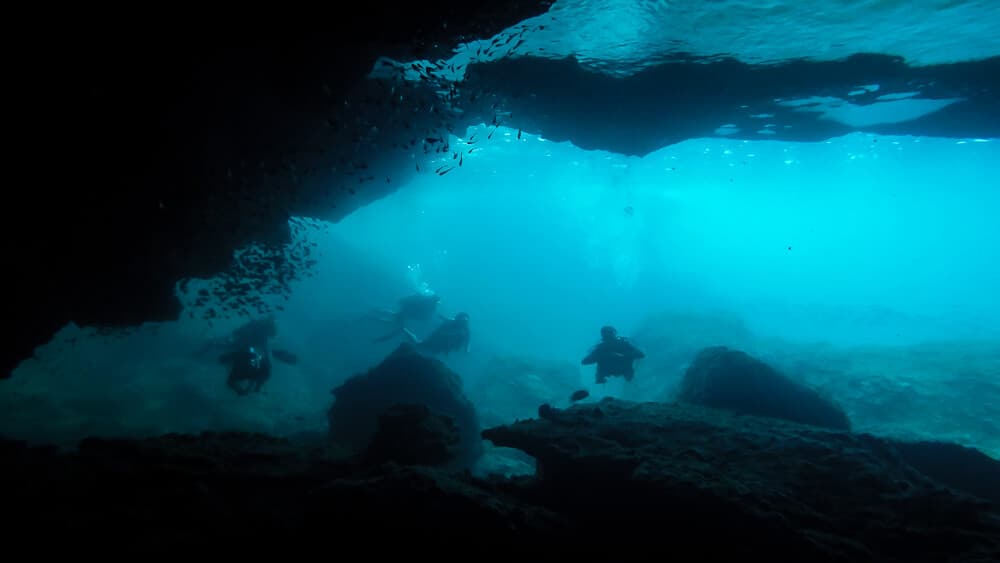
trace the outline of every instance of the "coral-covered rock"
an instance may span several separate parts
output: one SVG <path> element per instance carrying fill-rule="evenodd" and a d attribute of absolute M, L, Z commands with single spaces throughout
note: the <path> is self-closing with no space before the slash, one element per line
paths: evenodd
<path fill-rule="evenodd" d="M 439 550 L 450 543 L 488 547 L 492 555 L 495 550 L 517 549 L 527 556 L 523 549 L 543 545 L 560 546 L 561 533 L 569 529 L 567 518 L 509 493 L 503 492 L 485 482 L 427 467 L 386 464 L 370 470 L 352 473 L 331 481 L 313 492 L 305 509 L 305 528 L 317 539 L 327 537 L 331 532 L 343 538 L 342 546 L 355 546 L 369 549 L 398 550 L 400 542 L 408 549 L 421 548 Z M 368 538 L 376 538 L 373 544 Z"/>
<path fill-rule="evenodd" d="M 491 554 L 514 560 L 553 556 L 626 560 L 644 558 L 660 549 L 726 560 L 863 561 L 996 561 L 1000 556 L 1000 512 L 988 502 L 990 486 L 1000 481 L 996 462 L 968 449 L 907 443 L 759 417 L 748 417 L 695 405 L 626 402 L 606 399 L 600 403 L 539 410 L 545 417 L 487 430 L 483 434 L 500 447 L 517 449 L 537 459 L 537 476 L 477 479 L 467 472 L 393 463 L 369 464 L 330 451 L 325 434 L 285 439 L 250 433 L 173 434 L 149 439 L 87 439 L 75 453 L 0 439 L 0 495 L 7 515 L 4 534 L 43 552 L 54 540 L 77 549 L 113 549 L 120 553 L 148 554 L 151 548 L 184 552 L 205 548 L 235 550 L 330 546 L 364 549 L 367 555 L 401 549 L 431 552 L 456 541 L 489 548 Z"/>
<path fill-rule="evenodd" d="M 575 406 L 565 410 L 544 406 L 540 418 L 485 430 L 483 436 L 499 446 L 517 448 L 535 457 L 538 469 L 535 493 L 551 511 L 573 515 L 574 531 L 593 548 L 629 545 L 629 549 L 652 548 L 666 540 L 673 551 L 727 559 L 762 556 L 768 559 L 812 561 L 909 561 L 968 560 L 1000 556 L 1000 518 L 989 502 L 968 496 L 984 484 L 944 484 L 907 463 L 893 440 L 720 411 L 695 405 L 626 402 L 608 398 L 596 404 Z M 992 478 L 980 469 L 977 480 L 996 479 L 995 468 Z"/>
<path fill-rule="evenodd" d="M 927 475 L 942 483 L 992 501 L 1000 509 L 1000 462 L 975 449 L 951 443 L 926 441 L 908 442 L 896 442 L 896 447 L 905 461 Z"/>

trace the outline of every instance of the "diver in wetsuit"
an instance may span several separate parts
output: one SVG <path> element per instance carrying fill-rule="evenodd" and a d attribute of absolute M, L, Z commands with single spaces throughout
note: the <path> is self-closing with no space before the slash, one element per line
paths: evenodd
<path fill-rule="evenodd" d="M 229 375 L 227 379 L 227 385 L 237 393 L 245 396 L 251 392 L 260 392 L 262 385 L 271 377 L 271 361 L 266 350 L 261 350 L 253 346 L 249 346 L 245 350 L 241 350 L 231 353 L 232 363 Z"/>
<path fill-rule="evenodd" d="M 582 365 L 597 364 L 595 375 L 595 380 L 597 384 L 605 383 L 608 376 L 624 376 L 626 381 L 631 381 L 634 376 L 634 361 L 645 357 L 644 353 L 629 342 L 626 338 L 618 336 L 615 327 L 605 326 L 601 330 L 602 339 L 582 361 Z"/>
<path fill-rule="evenodd" d="M 411 343 L 420 351 L 432 354 L 442 354 L 447 356 L 450 352 L 462 350 L 468 353 L 471 333 L 469 326 L 469 315 L 463 312 L 456 315 L 453 320 L 442 316 L 443 322 L 428 337 L 421 341 L 410 331 L 404 328 L 403 332 Z"/>
<path fill-rule="evenodd" d="M 230 340 L 230 350 L 220 355 L 219 360 L 231 366 L 226 384 L 241 396 L 252 392 L 259 392 L 262 386 L 271 376 L 271 364 L 269 340 L 276 335 L 276 324 L 272 317 L 251 321 L 235 330 Z"/>
<path fill-rule="evenodd" d="M 406 330 L 407 321 L 427 322 L 435 313 L 441 298 L 432 292 L 423 292 L 410 295 L 399 300 L 399 308 L 395 311 L 384 309 L 376 311 L 375 315 L 379 320 L 393 324 L 393 329 L 388 333 L 375 339 L 376 343 L 394 338 L 400 330 Z"/>
<path fill-rule="evenodd" d="M 246 395 L 252 392 L 260 392 L 262 386 L 270 378 L 272 370 L 272 356 L 291 366 L 298 362 L 297 356 L 285 350 L 270 350 L 270 340 L 276 336 L 276 323 L 273 317 L 251 320 L 233 331 L 230 337 L 210 340 L 195 354 L 199 357 L 214 351 L 223 351 L 218 357 L 219 362 L 229 367 L 227 385 L 240 395 Z"/>
<path fill-rule="evenodd" d="M 436 311 L 437 306 L 440 301 L 440 297 L 432 292 L 426 293 L 418 293 L 399 299 L 399 309 L 395 312 L 394 317 L 398 322 L 402 323 L 407 320 L 426 321 L 432 317 Z"/>

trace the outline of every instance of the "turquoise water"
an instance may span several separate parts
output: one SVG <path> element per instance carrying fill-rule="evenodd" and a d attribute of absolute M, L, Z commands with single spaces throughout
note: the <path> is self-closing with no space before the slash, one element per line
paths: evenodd
<path fill-rule="evenodd" d="M 1000 306 L 992 296 L 1000 281 L 1000 250 L 994 221 L 1000 199 L 989 179 L 1000 172 L 997 143 L 855 135 L 815 144 L 694 140 L 636 159 L 583 150 L 500 129 L 486 149 L 447 177 L 424 176 L 398 194 L 357 211 L 333 230 L 356 248 L 401 273 L 410 264 L 419 266 L 425 281 L 455 307 L 476 305 L 479 330 L 510 347 L 517 339 L 572 355 L 602 319 L 630 328 L 646 314 L 665 307 L 720 308 L 742 315 L 751 328 L 788 339 L 846 344 L 909 344 L 928 339 L 998 337 Z"/>
<path fill-rule="evenodd" d="M 618 76 L 627 76 L 663 62 L 691 56 L 707 60 L 728 57 L 751 64 L 772 64 L 797 59 L 834 62 L 857 53 L 882 53 L 902 57 L 909 65 L 920 66 L 952 63 L 994 57 L 1000 50 L 1000 20 L 995 16 L 996 6 L 991 0 L 930 0 L 918 2 L 874 0 L 767 0 L 670 1 L 660 0 L 560 0 L 545 14 L 517 24 L 494 37 L 470 41 L 449 60 L 460 72 L 464 63 L 525 56 L 557 59 L 572 55 L 589 68 Z M 500 47 L 488 48 L 496 38 Z M 512 36 L 525 42 L 506 41 Z"/>
<path fill-rule="evenodd" d="M 121 434 L 234 427 L 285 433 L 323 429 L 330 388 L 376 363 L 400 342 L 371 343 L 383 328 L 362 320 L 369 309 L 394 306 L 396 298 L 426 288 L 440 294 L 443 314 L 469 313 L 473 330 L 471 352 L 444 358 L 463 377 L 478 407 L 498 418 L 530 415 L 541 402 L 563 400 L 562 391 L 579 387 L 636 400 L 666 399 L 684 368 L 684 357 L 702 346 L 724 343 L 751 351 L 839 398 L 861 429 L 899 435 L 950 438 L 998 452 L 992 406 L 1000 397 L 1000 309 L 993 292 L 1000 284 L 1000 249 L 993 220 L 1000 203 L 990 181 L 1000 170 L 997 143 L 856 134 L 816 144 L 700 139 L 669 147 L 640 159 L 593 152 L 500 128 L 489 143 L 446 177 L 425 173 L 394 194 L 361 208 L 339 223 L 305 232 L 321 253 L 314 277 L 297 284 L 279 319 L 275 348 L 291 349 L 303 359 L 297 367 L 278 363 L 263 395 L 237 398 L 224 386 L 225 367 L 191 354 L 207 338 L 226 335 L 239 321 L 186 320 L 147 328 L 129 336 L 84 338 L 66 346 L 72 327 L 35 361 L 27 362 L 4 388 L 8 426 L 25 435 L 71 440 L 86 430 Z M 650 348 L 633 385 L 594 386 L 591 368 L 577 365 L 606 323 Z M 520 395 L 498 391 L 496 379 L 523 377 L 531 381 Z M 514 358 L 528 362 L 527 373 L 496 372 L 496 361 Z M 531 376 L 550 368 L 559 375 Z M 425 336 L 433 324 L 415 330 Z"/>
<path fill-rule="evenodd" d="M 89 434 L 132 435 L 233 428 L 279 433 L 324 432 L 332 387 L 380 362 L 400 341 L 372 342 L 385 329 L 364 316 L 418 289 L 436 291 L 444 314 L 469 313 L 472 327 L 471 350 L 443 359 L 462 379 L 487 425 L 532 415 L 543 401 L 564 405 L 568 390 L 587 388 L 594 396 L 613 395 L 635 400 L 667 400 L 690 358 L 702 346 L 724 344 L 742 348 L 839 400 L 860 430 L 892 435 L 954 440 L 1000 456 L 1000 299 L 1000 240 L 999 141 L 857 134 L 811 143 L 704 138 L 669 146 L 639 158 L 586 150 L 513 129 L 479 126 L 449 139 L 458 148 L 476 133 L 481 150 L 463 155 L 462 165 L 443 177 L 432 171 L 448 161 L 413 160 L 424 171 L 393 193 L 351 213 L 338 223 L 301 231 L 320 253 L 313 277 L 294 283 L 291 300 L 270 296 L 282 305 L 274 347 L 292 351 L 302 359 L 297 365 L 277 364 L 262 394 L 238 397 L 225 388 L 226 367 L 194 353 L 208 340 L 226 336 L 245 319 L 206 321 L 183 314 L 178 322 L 143 326 L 129 334 L 107 337 L 70 325 L 0 387 L 0 433 L 68 445 Z M 804 56 L 827 61 L 865 50 L 899 55 L 916 65 L 968 60 L 1000 53 L 998 19 L 986 17 L 992 2 L 589 2 L 557 4 L 552 13 L 531 24 L 520 54 L 558 57 L 573 53 L 592 69 L 624 75 L 683 52 L 708 57 L 729 55 L 753 64 Z M 633 384 L 594 385 L 592 368 L 578 365 L 607 323 L 646 350 Z M 940 108 L 913 105 L 900 95 L 873 117 L 839 104 L 828 119 L 900 121 Z M 200 286 L 196 280 L 182 299 L 191 302 Z M 454 56 L 468 59 L 472 43 Z M 761 130 L 774 126 L 760 115 Z M 434 326 L 416 327 L 422 337 Z"/>

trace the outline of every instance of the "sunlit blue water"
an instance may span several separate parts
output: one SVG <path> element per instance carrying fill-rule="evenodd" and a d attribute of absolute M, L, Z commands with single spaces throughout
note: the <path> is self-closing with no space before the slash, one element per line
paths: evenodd
<path fill-rule="evenodd" d="M 1000 308 L 992 293 L 1000 284 L 1000 252 L 994 220 L 1000 201 L 990 179 L 1000 171 L 997 143 L 854 135 L 818 144 L 697 140 L 661 150 L 642 159 L 579 151 L 572 146 L 500 129 L 486 150 L 468 157 L 463 167 L 441 178 L 430 173 L 397 194 L 358 211 L 331 231 L 402 279 L 410 266 L 420 267 L 421 280 L 442 294 L 450 310 L 468 309 L 475 320 L 478 345 L 511 347 L 526 352 L 574 356 L 602 322 L 629 329 L 646 314 L 666 307 L 719 308 L 739 312 L 753 329 L 795 340 L 891 344 L 919 342 L 923 339 L 997 337 L 1000 326 Z"/>
<path fill-rule="evenodd" d="M 132 434 L 234 427 L 285 433 L 324 429 L 330 388 L 377 363 L 401 341 L 372 342 L 386 327 L 363 320 L 370 309 L 393 306 L 399 297 L 426 288 L 440 294 L 442 314 L 469 313 L 473 330 L 471 351 L 444 359 L 471 388 L 484 384 L 488 363 L 497 358 L 518 358 L 563 369 L 562 381 L 532 381 L 531 401 L 566 401 L 545 388 L 579 387 L 636 400 L 664 400 L 684 366 L 659 362 L 656 349 L 648 349 L 634 385 L 593 386 L 592 368 L 578 365 L 606 323 L 631 336 L 655 315 L 669 314 L 650 332 L 682 348 L 733 342 L 728 328 L 689 319 L 736 318 L 755 339 L 751 351 L 792 366 L 812 365 L 795 375 L 820 384 L 860 417 L 860 428 L 908 435 L 939 436 L 989 448 L 1000 448 L 988 434 L 996 427 L 988 407 L 1000 394 L 1000 331 L 1000 308 L 994 294 L 1000 283 L 1000 244 L 994 221 L 1000 205 L 992 180 L 1000 171 L 998 143 L 857 134 L 817 144 L 694 139 L 638 159 L 585 150 L 500 128 L 482 150 L 466 156 L 462 166 L 443 177 L 430 172 L 324 230 L 308 232 L 321 253 L 315 277 L 297 283 L 279 318 L 275 348 L 291 349 L 303 359 L 297 367 L 276 363 L 274 376 L 261 396 L 237 397 L 224 386 L 226 367 L 191 354 L 205 339 L 228 334 L 241 320 L 213 323 L 188 319 L 149 328 L 122 339 L 83 338 L 68 346 L 71 329 L 3 385 L 7 432 L 40 439 L 73 441 L 86 433 Z M 493 405 L 508 399 L 487 393 L 475 397 L 479 408 L 531 413 L 537 405 Z M 884 397 L 899 392 L 903 398 L 884 407 Z M 422 337 L 434 326 L 414 327 Z M 925 342 L 944 342 L 928 352 Z"/>
<path fill-rule="evenodd" d="M 729 344 L 747 349 L 828 393 L 843 404 L 858 428 L 871 432 L 955 440 L 1000 455 L 1000 431 L 994 406 L 1000 401 L 1000 252 L 998 140 L 876 136 L 861 133 L 812 144 L 718 138 L 692 140 L 637 158 L 580 149 L 517 130 L 481 126 L 449 141 L 456 148 L 476 132 L 481 150 L 463 155 L 462 165 L 443 177 L 433 173 L 443 162 L 418 161 L 423 172 L 393 194 L 358 210 L 336 224 L 305 233 L 321 253 L 314 277 L 296 283 L 280 314 L 275 348 L 290 349 L 302 359 L 296 367 L 279 363 L 263 394 L 238 398 L 225 387 L 226 367 L 192 353 L 208 339 L 224 336 L 246 319 L 210 322 L 189 318 L 144 328 L 123 338 L 98 337 L 71 326 L 0 386 L 0 434 L 69 444 L 88 434 L 131 435 L 232 428 L 279 433 L 325 430 L 330 388 L 380 362 L 400 341 L 372 342 L 385 328 L 364 315 L 418 289 L 440 294 L 443 314 L 469 313 L 473 332 L 470 352 L 444 358 L 462 377 L 477 407 L 498 424 L 535 410 L 540 402 L 566 403 L 566 387 L 642 400 L 666 400 L 688 357 L 702 345 Z M 753 64 L 801 57 L 831 61 L 860 51 L 897 55 L 916 65 L 971 60 L 1000 53 L 1000 18 L 992 17 L 993 2 L 606 2 L 557 2 L 552 13 L 501 34 L 525 39 L 516 52 L 477 54 L 482 42 L 473 42 L 455 52 L 456 63 L 512 56 L 576 57 L 587 67 L 622 76 L 682 55 L 735 58 Z M 607 323 L 647 349 L 635 383 L 594 386 L 592 368 L 578 365 Z M 823 108 L 826 118 L 859 125 L 909 120 L 951 102 L 899 99 L 900 104 L 857 107 L 841 102 Z M 499 373 L 491 366 L 496 359 L 523 359 L 527 373 Z M 525 391 L 517 403 L 490 379 L 505 377 Z M 425 336 L 434 324 L 414 329 Z"/>

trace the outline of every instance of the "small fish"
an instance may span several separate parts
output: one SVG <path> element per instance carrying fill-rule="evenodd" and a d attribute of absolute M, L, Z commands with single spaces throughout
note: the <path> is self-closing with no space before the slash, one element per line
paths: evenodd
<path fill-rule="evenodd" d="M 521 129 L 519 129 L 517 135 L 517 139 L 520 140 L 522 135 L 522 133 Z"/>
<path fill-rule="evenodd" d="M 588 397 L 590 393 L 586 390 L 582 389 L 576 391 L 571 394 L 570 399 L 571 402 L 576 402 L 584 399 Z"/>

